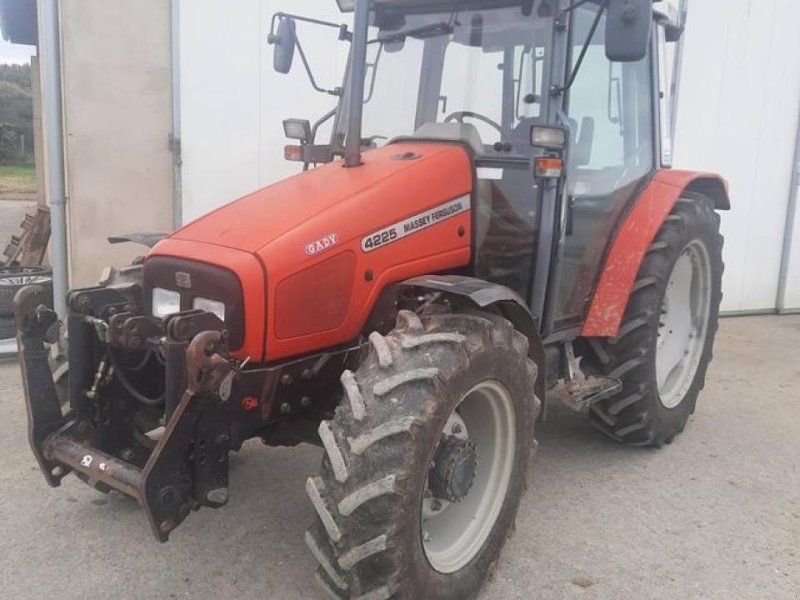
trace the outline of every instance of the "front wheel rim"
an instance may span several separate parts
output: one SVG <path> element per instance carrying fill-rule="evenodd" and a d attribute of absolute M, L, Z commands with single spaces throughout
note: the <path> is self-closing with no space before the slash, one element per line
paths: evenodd
<path fill-rule="evenodd" d="M 477 556 L 491 535 L 504 504 L 510 484 L 516 454 L 516 416 L 510 392 L 498 381 L 491 380 L 476 384 L 462 399 L 456 407 L 457 415 L 456 422 L 464 426 L 467 440 L 475 443 L 478 459 L 474 481 L 468 493 L 461 501 L 454 503 L 443 502 L 438 511 L 431 513 L 428 497 L 422 500 L 421 521 L 423 546 L 428 561 L 437 572 L 448 574 L 459 571 Z"/>
<path fill-rule="evenodd" d="M 699 238 L 687 245 L 674 265 L 668 281 L 661 312 L 656 350 L 656 376 L 661 404 L 668 409 L 676 408 L 683 401 L 690 389 L 700 366 L 706 343 L 711 303 L 711 270 L 709 254 L 706 246 Z"/>

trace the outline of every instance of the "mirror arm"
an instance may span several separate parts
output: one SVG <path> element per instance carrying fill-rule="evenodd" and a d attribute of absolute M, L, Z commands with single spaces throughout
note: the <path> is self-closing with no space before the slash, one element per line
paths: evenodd
<path fill-rule="evenodd" d="M 311 129 L 310 138 L 308 142 L 302 145 L 304 146 L 304 152 L 303 171 L 308 171 L 310 165 L 309 154 L 306 150 L 315 148 L 315 141 L 319 127 L 336 115 L 338 109 L 338 105 L 324 115 L 318 120 L 314 124 Z M 329 157 L 333 158 L 332 153 Z"/>
<path fill-rule="evenodd" d="M 522 116 L 520 110 L 522 93 L 522 83 L 524 74 L 525 58 L 527 46 L 523 48 L 520 57 L 520 62 L 519 69 L 515 83 L 516 87 L 515 104 L 514 112 L 516 120 L 522 120 Z M 534 78 L 535 76 L 535 60 L 533 61 L 534 67 Z M 532 88 L 535 90 L 535 81 Z M 531 50 L 531 54 L 533 55 L 534 50 Z"/>
<path fill-rule="evenodd" d="M 314 90 L 323 93 L 335 96 L 341 96 L 341 88 L 337 88 L 330 90 L 324 88 L 318 85 L 299 39 L 297 39 L 295 44 L 310 82 Z"/>
<path fill-rule="evenodd" d="M 577 61 L 570 75 L 568 82 L 563 86 L 557 86 L 552 89 L 552 95 L 557 96 L 570 89 L 574 83 L 580 69 L 587 53 L 592 40 L 602 17 L 609 4 L 609 0 L 604 0 L 600 6 Z M 589 0 L 584 0 L 578 4 L 571 6 L 570 9 L 573 9 Z"/>
<path fill-rule="evenodd" d="M 346 24 L 340 24 L 311 18 L 300 15 L 282 12 L 276 12 L 272 17 L 269 36 L 274 38 L 276 25 L 279 19 L 285 18 L 289 18 L 294 20 L 327 27 L 335 28 L 340 31 L 339 39 L 343 41 L 352 41 L 352 34 L 349 30 Z"/>
<path fill-rule="evenodd" d="M 317 121 L 316 121 L 311 130 L 311 134 L 309 143 L 312 145 L 315 143 L 317 132 L 320 126 L 322 125 L 333 117 L 334 117 L 338 110 L 338 106 L 337 106 L 323 116 Z"/>
<path fill-rule="evenodd" d="M 592 0 L 579 0 L 579 1 L 566 8 L 561 12 L 565 13 L 569 13 L 583 5 L 588 3 L 589 2 L 594 1 Z"/>
<path fill-rule="evenodd" d="M 380 44 L 375 59 L 373 63 L 367 65 L 367 67 L 371 69 L 371 74 L 369 92 L 364 100 L 364 104 L 369 103 L 374 95 L 377 71 L 382 54 L 384 46 L 383 44 Z"/>

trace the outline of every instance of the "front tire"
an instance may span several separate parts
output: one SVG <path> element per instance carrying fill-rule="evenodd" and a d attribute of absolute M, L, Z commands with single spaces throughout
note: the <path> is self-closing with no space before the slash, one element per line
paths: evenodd
<path fill-rule="evenodd" d="M 618 394 L 593 406 L 590 415 L 594 424 L 610 437 L 631 445 L 656 447 L 672 441 L 683 430 L 696 405 L 697 398 L 704 385 L 718 323 L 723 266 L 722 257 L 723 239 L 719 232 L 720 219 L 710 199 L 700 195 L 688 194 L 680 199 L 660 230 L 641 266 L 617 337 L 613 339 L 591 339 L 589 343 L 603 374 L 620 379 L 624 387 Z"/>
<path fill-rule="evenodd" d="M 528 340 L 506 320 L 493 315 L 468 313 L 437 313 L 420 316 L 401 310 L 396 328 L 388 335 L 371 334 L 371 351 L 356 373 L 346 372 L 341 376 L 346 395 L 333 420 L 322 422 L 319 433 L 326 450 L 320 476 L 308 480 L 307 491 L 318 517 L 306 534 L 306 543 L 321 566 L 316 576 L 333 598 L 373 600 L 403 599 L 450 600 L 473 598 L 495 564 L 516 515 L 534 442 L 534 424 L 540 405 L 533 392 L 537 367 L 528 358 Z"/>

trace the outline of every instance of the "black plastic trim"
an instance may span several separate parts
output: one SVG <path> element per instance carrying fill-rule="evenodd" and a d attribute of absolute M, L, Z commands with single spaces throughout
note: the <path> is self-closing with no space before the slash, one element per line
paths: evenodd
<path fill-rule="evenodd" d="M 144 310 L 149 314 L 152 306 L 152 290 L 156 287 L 179 292 L 181 296 L 181 310 L 185 311 L 193 309 L 193 300 L 197 297 L 223 302 L 226 307 L 225 325 L 229 335 L 229 345 L 231 350 L 240 349 L 244 342 L 244 297 L 242 287 L 238 277 L 231 270 L 196 261 L 169 257 L 157 256 L 148 260 L 144 268 Z M 178 272 L 189 274 L 191 281 L 191 286 L 187 288 L 179 287 L 175 278 Z"/>

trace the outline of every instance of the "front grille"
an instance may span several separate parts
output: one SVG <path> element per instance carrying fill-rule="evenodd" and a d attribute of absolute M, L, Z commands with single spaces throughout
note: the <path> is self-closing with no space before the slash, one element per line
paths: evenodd
<path fill-rule="evenodd" d="M 200 297 L 225 303 L 225 324 L 229 334 L 230 350 L 235 351 L 244 344 L 244 299 L 241 284 L 237 276 L 231 271 L 224 268 L 190 260 L 158 256 L 148 260 L 144 268 L 144 294 L 145 310 L 149 313 L 152 306 L 152 290 L 156 287 L 179 292 L 181 299 L 181 311 L 192 310 L 194 298 Z"/>

